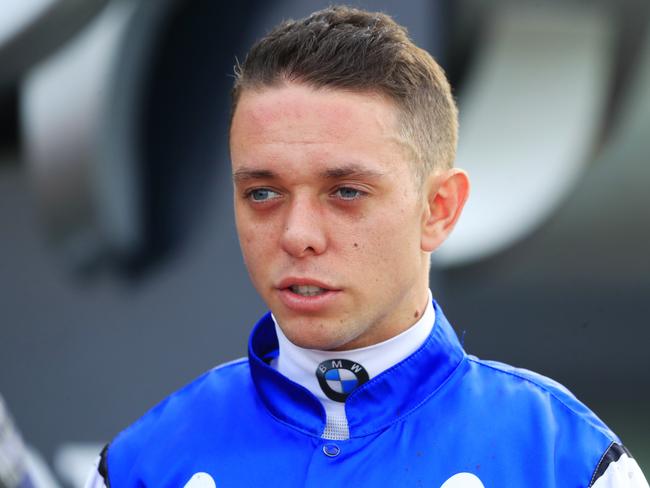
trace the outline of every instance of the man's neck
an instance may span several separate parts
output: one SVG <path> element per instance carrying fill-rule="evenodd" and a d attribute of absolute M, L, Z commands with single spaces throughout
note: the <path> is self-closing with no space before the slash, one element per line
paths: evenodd
<path fill-rule="evenodd" d="M 302 348 L 290 342 L 281 330 L 281 324 L 275 323 L 279 346 L 279 356 L 271 363 L 274 368 L 288 378 L 311 391 L 322 403 L 326 411 L 328 419 L 328 425 L 333 420 L 345 422 L 345 401 L 336 401 L 329 397 L 319 382 L 317 372 L 318 367 L 325 362 L 335 360 L 343 360 L 363 366 L 370 380 L 409 356 L 421 346 L 430 334 L 435 320 L 435 313 L 432 303 L 432 299 L 429 291 L 429 299 L 425 308 L 418 321 L 406 330 L 399 334 L 383 342 L 362 348 L 343 351 L 326 351 Z"/>

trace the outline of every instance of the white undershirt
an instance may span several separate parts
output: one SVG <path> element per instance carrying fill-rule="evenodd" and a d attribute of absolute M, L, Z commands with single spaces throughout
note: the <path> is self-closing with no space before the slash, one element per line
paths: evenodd
<path fill-rule="evenodd" d="M 623 454 L 616 462 L 612 462 L 605 471 L 603 475 L 592 485 L 592 488 L 649 488 L 648 483 L 635 459 L 631 458 L 626 454 Z"/>
<path fill-rule="evenodd" d="M 349 434 L 344 403 L 332 400 L 326 396 L 320 387 L 316 375 L 317 366 L 324 361 L 334 359 L 347 359 L 363 366 L 371 379 L 414 353 L 425 341 L 431 333 L 435 320 L 435 313 L 432 303 L 432 298 L 430 290 L 425 310 L 418 321 L 404 332 L 383 342 L 362 348 L 344 351 L 328 351 L 307 349 L 294 345 L 285 335 L 273 316 L 279 345 L 279 356 L 271 362 L 271 366 L 286 377 L 308 389 L 320 400 L 326 410 L 327 420 L 324 438 L 341 440 L 349 438 Z"/>

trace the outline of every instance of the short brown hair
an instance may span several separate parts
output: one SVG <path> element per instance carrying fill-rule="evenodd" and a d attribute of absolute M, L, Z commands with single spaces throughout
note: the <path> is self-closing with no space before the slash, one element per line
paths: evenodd
<path fill-rule="evenodd" d="M 455 157 L 458 131 L 457 110 L 449 84 L 442 69 L 426 51 L 416 46 L 409 38 L 406 30 L 387 15 L 343 6 L 334 6 L 316 12 L 301 20 L 284 22 L 254 44 L 242 64 L 235 67 L 235 81 L 232 93 L 232 115 L 243 91 L 247 89 L 259 89 L 287 82 L 304 83 L 312 87 L 374 92 L 386 96 L 397 105 L 401 135 L 413 150 L 418 176 L 422 178 L 434 170 L 452 167 Z"/>

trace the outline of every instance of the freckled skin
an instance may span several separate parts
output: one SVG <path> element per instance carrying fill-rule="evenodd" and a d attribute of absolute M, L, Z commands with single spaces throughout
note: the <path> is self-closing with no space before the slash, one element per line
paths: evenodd
<path fill-rule="evenodd" d="M 422 250 L 422 223 L 425 219 L 426 201 L 418 190 L 418 184 L 405 150 L 397 141 L 396 109 L 388 100 L 377 95 L 311 88 L 292 83 L 256 91 L 245 91 L 240 98 L 231 129 L 231 156 L 234 174 L 243 169 L 266 170 L 274 176 L 235 180 L 235 217 L 243 256 L 255 288 L 273 312 L 287 337 L 300 347 L 340 350 L 367 346 L 387 339 L 411 327 L 427 299 L 428 277 L 428 253 Z M 332 305 L 312 314 L 296 313 L 284 305 L 278 296 L 277 283 L 287 276 L 307 276 L 340 290 Z M 322 175 L 329 170 L 350 165 L 370 171 L 374 176 L 356 175 L 330 179 Z M 271 189 L 273 198 L 262 203 L 251 201 L 250 190 L 260 188 Z M 341 187 L 360 191 L 358 198 L 345 199 Z"/>

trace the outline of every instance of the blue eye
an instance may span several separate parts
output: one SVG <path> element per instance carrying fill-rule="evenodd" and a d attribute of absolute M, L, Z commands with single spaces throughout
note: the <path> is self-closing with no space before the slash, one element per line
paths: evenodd
<path fill-rule="evenodd" d="M 255 189 L 250 191 L 247 196 L 254 202 L 262 202 L 277 198 L 280 196 L 278 192 L 265 188 Z"/>
<path fill-rule="evenodd" d="M 361 191 L 354 188 L 347 187 L 343 187 L 336 190 L 335 195 L 344 200 L 354 200 L 362 196 L 365 193 Z"/>

